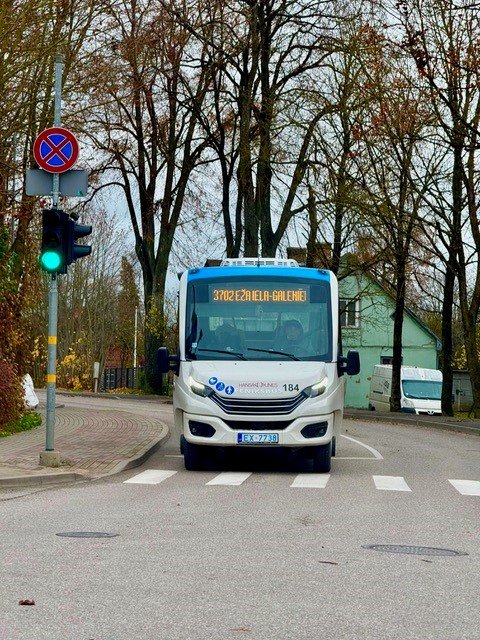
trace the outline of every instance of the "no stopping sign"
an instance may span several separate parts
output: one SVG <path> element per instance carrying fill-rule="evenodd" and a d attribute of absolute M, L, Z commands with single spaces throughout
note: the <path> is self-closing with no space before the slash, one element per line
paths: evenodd
<path fill-rule="evenodd" d="M 78 158 L 79 148 L 77 140 L 73 134 L 68 130 L 62 127 L 52 127 L 45 130 L 39 134 L 34 143 L 33 151 L 34 157 L 39 167 L 44 170 L 51 173 L 60 173 L 68 170 L 72 168 Z"/>

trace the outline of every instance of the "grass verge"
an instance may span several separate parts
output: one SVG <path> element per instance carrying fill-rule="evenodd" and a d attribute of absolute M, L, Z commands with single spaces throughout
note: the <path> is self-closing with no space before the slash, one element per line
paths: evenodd
<path fill-rule="evenodd" d="M 6 437 L 19 432 L 30 430 L 40 425 L 42 421 L 41 415 L 33 411 L 26 411 L 19 420 L 0 425 L 0 437 Z"/>

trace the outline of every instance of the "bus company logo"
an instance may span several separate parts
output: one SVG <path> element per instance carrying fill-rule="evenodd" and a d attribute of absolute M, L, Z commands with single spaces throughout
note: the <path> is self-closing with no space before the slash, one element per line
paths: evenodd
<path fill-rule="evenodd" d="M 257 389 L 278 389 L 278 383 L 268 382 L 240 382 L 239 387 L 246 390 Z"/>

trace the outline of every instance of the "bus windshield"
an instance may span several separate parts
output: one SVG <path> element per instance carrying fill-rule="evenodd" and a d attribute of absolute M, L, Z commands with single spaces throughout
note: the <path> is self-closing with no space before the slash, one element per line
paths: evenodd
<path fill-rule="evenodd" d="M 422 380 L 403 380 L 403 391 L 406 398 L 414 399 L 418 399 L 441 400 L 442 386 L 442 381 Z"/>
<path fill-rule="evenodd" d="M 332 316 L 330 286 L 326 280 L 314 280 L 294 278 L 278 278 L 254 275 L 240 278 L 199 280 L 189 283 L 187 293 L 185 347 L 186 358 L 193 360 L 295 360 L 332 361 Z"/>

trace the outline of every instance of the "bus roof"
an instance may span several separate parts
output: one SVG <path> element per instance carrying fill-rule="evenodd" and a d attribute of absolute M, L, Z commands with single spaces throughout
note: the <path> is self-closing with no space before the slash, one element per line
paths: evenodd
<path fill-rule="evenodd" d="M 261 266 L 229 265 L 228 266 L 202 267 L 190 269 L 187 277 L 188 281 L 201 280 L 209 280 L 218 278 L 227 280 L 231 278 L 263 276 L 271 278 L 285 278 L 330 281 L 333 274 L 329 271 L 321 269 L 303 267 L 260 265 Z"/>

